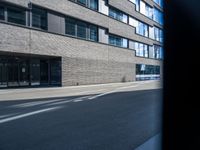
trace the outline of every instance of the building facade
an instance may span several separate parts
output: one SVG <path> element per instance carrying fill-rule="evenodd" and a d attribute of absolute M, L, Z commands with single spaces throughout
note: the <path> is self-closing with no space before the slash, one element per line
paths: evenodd
<path fill-rule="evenodd" d="M 121 82 L 127 82 L 139 80 L 144 80 L 159 79 L 162 75 L 163 48 L 163 4 L 162 0 L 0 0 L 0 88 L 10 87 L 31 86 L 52 86 L 56 85 L 63 86 L 90 84 Z"/>

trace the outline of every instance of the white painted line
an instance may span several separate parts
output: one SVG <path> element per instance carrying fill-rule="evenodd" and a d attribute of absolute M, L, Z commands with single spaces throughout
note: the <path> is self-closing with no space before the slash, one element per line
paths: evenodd
<path fill-rule="evenodd" d="M 15 115 L 17 114 L 15 113 L 12 114 L 2 115 L 1 114 L 0 119 L 4 118 Z"/>
<path fill-rule="evenodd" d="M 56 99 L 56 100 L 42 101 L 31 102 L 27 103 L 19 104 L 11 106 L 12 107 L 30 107 L 39 105 L 44 104 L 55 102 L 65 100 L 67 99 Z"/>
<path fill-rule="evenodd" d="M 85 97 L 81 97 L 72 99 L 65 101 L 58 102 L 54 103 L 47 104 L 47 106 L 58 105 L 67 103 L 72 102 L 84 101 L 82 100 L 85 99 L 91 96 L 83 96 Z"/>
<path fill-rule="evenodd" d="M 73 100 L 73 102 L 80 102 L 84 100 L 81 99 L 76 99 L 78 100 Z"/>
<path fill-rule="evenodd" d="M 116 92 L 116 90 L 112 90 L 114 91 L 111 91 L 97 95 L 96 95 L 87 99 L 91 100 L 96 99 L 96 98 L 104 96 L 112 93 Z"/>
<path fill-rule="evenodd" d="M 0 120 L 0 124 L 8 122 L 22 118 L 30 116 L 41 113 L 50 111 L 55 110 L 60 108 L 62 107 L 54 107 L 50 108 L 44 109 L 36 111 L 35 111 L 28 113 L 20 115 L 19 115 L 12 117 Z"/>
<path fill-rule="evenodd" d="M 131 88 L 139 86 L 138 83 L 137 85 L 129 86 L 117 88 L 111 91 L 107 92 L 97 95 L 94 96 L 89 98 L 88 99 L 92 100 L 97 98 L 100 97 L 113 93 L 117 92 L 117 91 L 122 89 Z"/>

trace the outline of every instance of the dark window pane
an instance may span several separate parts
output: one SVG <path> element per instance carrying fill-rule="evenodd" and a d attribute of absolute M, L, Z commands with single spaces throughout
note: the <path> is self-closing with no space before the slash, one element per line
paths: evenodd
<path fill-rule="evenodd" d="M 66 18 L 66 34 L 75 36 L 76 34 L 76 21 L 74 19 L 70 18 Z"/>
<path fill-rule="evenodd" d="M 7 10 L 8 18 L 8 22 L 16 23 L 17 24 L 26 25 L 26 11 L 24 9 L 16 8 L 8 7 Z"/>
<path fill-rule="evenodd" d="M 90 0 L 89 3 L 90 1 L 89 5 L 91 9 L 95 10 L 99 9 L 97 8 L 98 6 L 98 0 Z"/>
<path fill-rule="evenodd" d="M 97 39 L 98 33 L 98 31 L 96 26 L 92 26 L 91 24 L 90 29 L 90 40 L 95 41 L 97 41 L 98 37 Z"/>
<path fill-rule="evenodd" d="M 122 38 L 117 36 L 110 35 L 109 38 L 109 44 L 121 47 L 123 47 L 127 48 L 127 39 Z"/>
<path fill-rule="evenodd" d="M 38 28 L 45 30 L 47 30 L 47 11 L 36 7 L 33 7 L 32 10 L 32 26 Z"/>
<path fill-rule="evenodd" d="M 80 21 L 78 22 L 77 23 L 77 37 L 78 37 L 86 39 L 86 24 Z"/>
<path fill-rule="evenodd" d="M 81 4 L 86 6 L 86 0 L 77 0 L 77 2 Z"/>
<path fill-rule="evenodd" d="M 116 19 L 120 21 L 123 21 L 123 13 L 115 9 L 111 8 L 109 10 L 109 16 Z"/>
<path fill-rule="evenodd" d="M 4 16 L 4 7 L 0 6 L 0 20 L 4 20 L 5 19 Z"/>

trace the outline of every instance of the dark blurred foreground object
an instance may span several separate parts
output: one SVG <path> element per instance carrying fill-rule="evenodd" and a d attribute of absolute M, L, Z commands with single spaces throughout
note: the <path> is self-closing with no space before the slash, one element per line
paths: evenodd
<path fill-rule="evenodd" d="M 163 139 L 163 150 L 200 150 L 200 86 L 199 82 L 200 76 L 199 72 L 200 70 L 200 0 L 165 0 L 165 41 L 164 45 L 165 47 L 164 70 L 164 106 Z"/>

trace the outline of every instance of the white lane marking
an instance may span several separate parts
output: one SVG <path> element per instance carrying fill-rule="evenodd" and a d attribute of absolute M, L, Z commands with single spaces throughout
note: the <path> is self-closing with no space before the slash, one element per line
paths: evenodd
<path fill-rule="evenodd" d="M 129 86 L 117 88 L 111 91 L 107 92 L 97 95 L 94 96 L 89 98 L 88 99 L 92 100 L 97 98 L 100 97 L 113 93 L 117 92 L 117 91 L 122 89 L 131 88 L 139 86 L 138 83 L 137 85 Z"/>
<path fill-rule="evenodd" d="M 106 89 L 101 89 L 99 90 L 94 90 L 86 91 L 74 93 L 72 94 L 76 95 L 85 94 L 95 92 L 100 92 L 105 90 Z"/>
<path fill-rule="evenodd" d="M 95 99 L 99 97 L 100 97 L 113 93 L 117 91 L 117 89 L 104 93 L 90 97 L 90 98 L 87 99 L 91 100 Z"/>
<path fill-rule="evenodd" d="M 3 118 L 4 118 L 15 115 L 17 113 L 13 113 L 13 114 L 2 115 L 1 114 L 0 119 Z"/>
<path fill-rule="evenodd" d="M 39 105 L 44 104 L 55 102 L 65 100 L 67 99 L 57 99 L 55 100 L 41 101 L 32 102 L 20 104 L 14 105 L 10 107 L 30 107 Z"/>
<path fill-rule="evenodd" d="M 78 102 L 79 100 L 79 102 L 84 100 L 82 99 L 87 99 L 88 97 L 92 97 L 90 96 L 85 96 L 83 97 L 75 98 L 70 100 L 58 102 L 47 104 L 47 106 L 58 105 L 67 103 L 72 102 Z"/>
<path fill-rule="evenodd" d="M 8 122 L 22 118 L 34 115 L 41 113 L 50 111 L 55 110 L 60 108 L 62 107 L 51 107 L 53 108 L 41 109 L 43 110 L 34 111 L 29 113 L 23 114 L 8 118 L 2 119 L 0 120 L 0 124 Z"/>
<path fill-rule="evenodd" d="M 76 99 L 78 100 L 73 100 L 73 102 L 80 102 L 84 100 L 81 99 Z"/>

